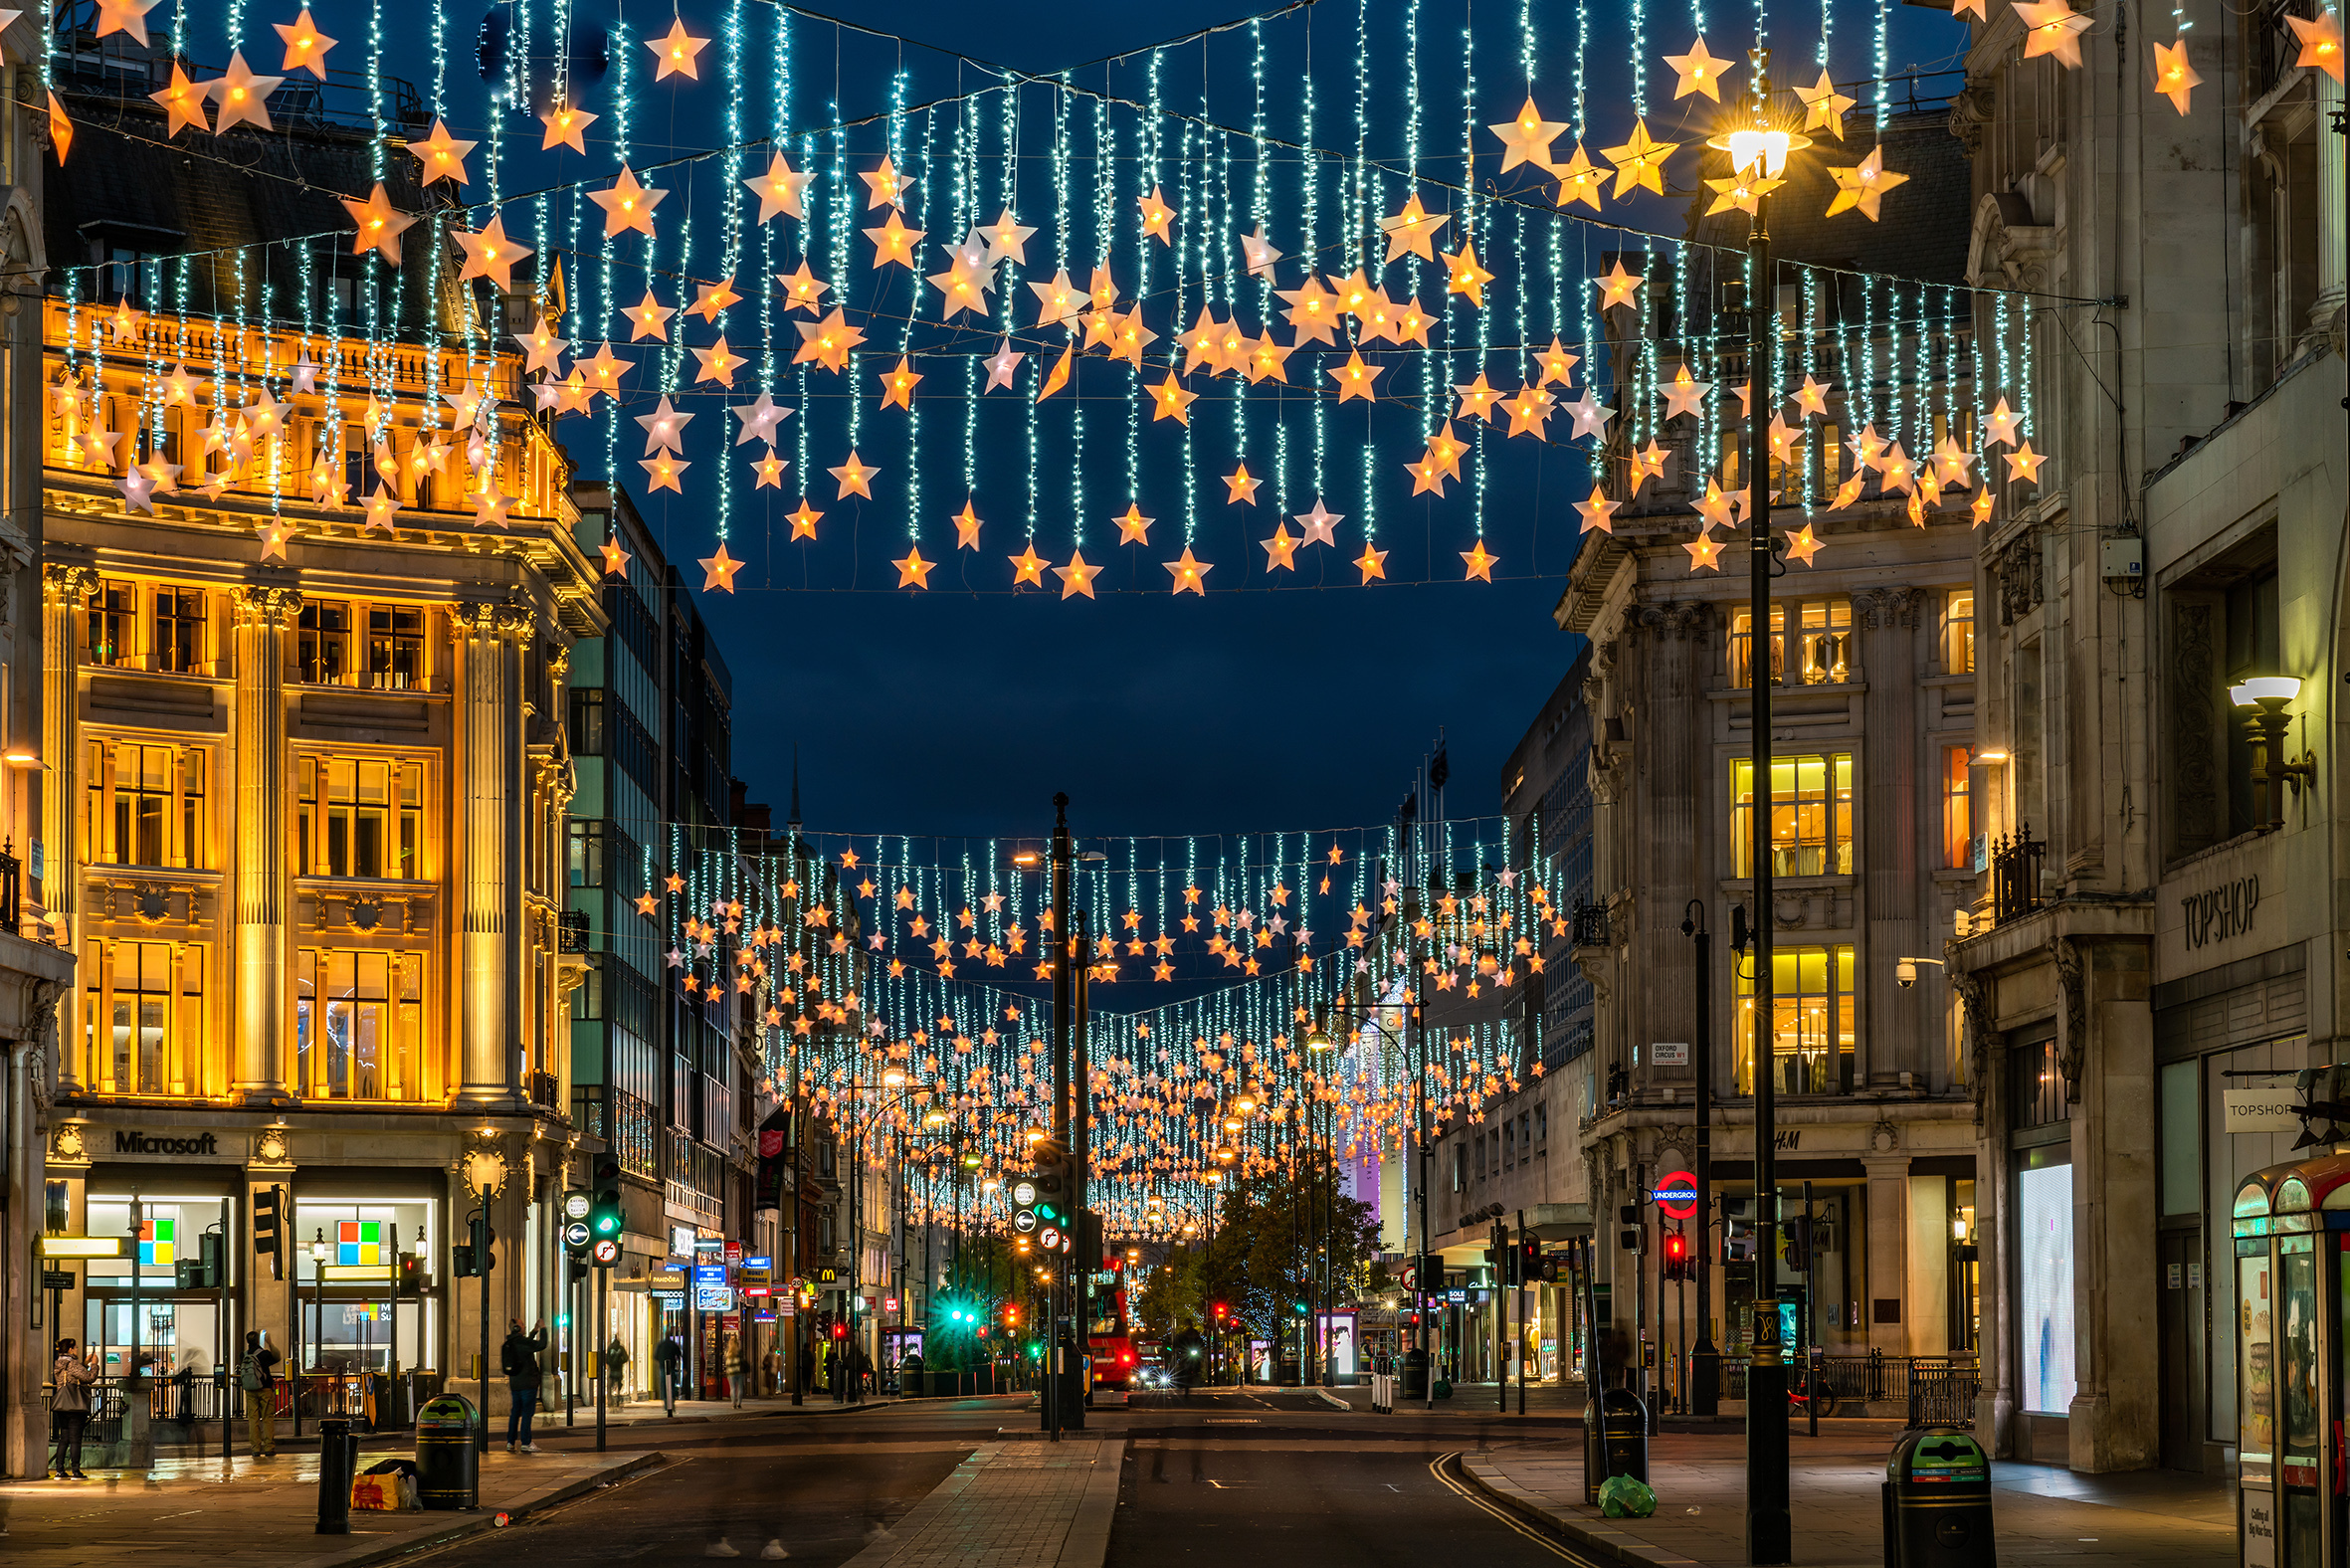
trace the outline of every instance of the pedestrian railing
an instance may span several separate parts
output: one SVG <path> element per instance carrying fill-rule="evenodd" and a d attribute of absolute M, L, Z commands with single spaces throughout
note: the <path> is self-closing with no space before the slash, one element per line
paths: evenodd
<path fill-rule="evenodd" d="M 1863 1354 L 1822 1355 L 1818 1363 L 1819 1380 L 1836 1395 L 1840 1413 L 1859 1416 L 1866 1405 L 1906 1404 L 1912 1425 L 1921 1421 L 1971 1423 L 1973 1401 L 1980 1384 L 1979 1364 L 1972 1359 L 1941 1356 L 1889 1356 L 1873 1350 Z M 1744 1399 L 1746 1372 L 1745 1347 L 1726 1349 L 1721 1364 L 1723 1398 Z M 1790 1384 L 1800 1388 L 1801 1358 L 1791 1357 L 1788 1372 Z M 1964 1406 L 1963 1415 L 1943 1414 Z M 1934 1412 L 1921 1417 L 1920 1410 Z"/>

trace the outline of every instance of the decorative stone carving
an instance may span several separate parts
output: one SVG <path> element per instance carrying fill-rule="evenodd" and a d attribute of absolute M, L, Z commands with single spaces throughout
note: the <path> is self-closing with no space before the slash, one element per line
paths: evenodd
<path fill-rule="evenodd" d="M 78 604 L 98 586 L 99 576 L 94 568 L 78 565 L 66 565 L 52 562 L 45 564 L 43 576 L 44 600 L 54 604 Z"/>
<path fill-rule="evenodd" d="M 272 626 L 282 626 L 299 610 L 302 600 L 300 590 L 289 585 L 257 584 L 240 586 L 232 591 L 231 598 L 235 612 L 240 620 Z"/>
<path fill-rule="evenodd" d="M 1949 972 L 1949 982 L 1960 1003 L 1961 1030 L 1968 1063 L 1968 1087 L 1978 1129 L 1983 1126 L 1988 1085 L 1990 1029 L 1987 1014 L 1987 988 L 1982 978 L 1953 968 Z"/>
<path fill-rule="evenodd" d="M 1951 106 L 1948 123 L 1952 135 L 1965 146 L 1970 155 L 1979 152 L 1984 133 L 1995 112 L 1997 97 L 1994 82 L 1989 79 L 1970 79 L 1965 88 L 1950 100 Z"/>
<path fill-rule="evenodd" d="M 2067 1103 L 2077 1103 L 2079 1078 L 2086 1040 L 2086 980 L 2083 953 L 2075 940 L 2059 936 L 2049 944 L 2058 975 L 2064 1010 L 2064 1029 L 2058 1045 L 2057 1066 L 2065 1084 Z"/>
<path fill-rule="evenodd" d="M 2042 552 L 2036 529 L 2028 528 L 1999 551 L 1992 562 L 1992 572 L 2000 599 L 2002 625 L 2010 625 L 2043 603 Z"/>
<path fill-rule="evenodd" d="M 1868 1151 L 1873 1154 L 1889 1154 L 1897 1151 L 1900 1146 L 1900 1138 L 1898 1130 L 1889 1120 L 1880 1116 L 1870 1129 L 1868 1136 Z"/>

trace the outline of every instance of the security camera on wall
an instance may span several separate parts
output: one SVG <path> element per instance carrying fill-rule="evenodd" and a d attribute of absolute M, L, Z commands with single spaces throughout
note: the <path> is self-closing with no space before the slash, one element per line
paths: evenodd
<path fill-rule="evenodd" d="M 1917 979 L 1916 966 L 1911 960 L 1903 959 L 1896 963 L 1895 977 L 1898 985 L 1903 988 L 1913 987 Z"/>

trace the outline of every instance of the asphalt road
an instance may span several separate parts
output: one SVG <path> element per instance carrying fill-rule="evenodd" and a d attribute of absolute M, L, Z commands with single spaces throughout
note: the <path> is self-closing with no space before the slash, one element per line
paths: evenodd
<path fill-rule="evenodd" d="M 1436 1465 L 1448 1453 L 1567 1436 L 1529 1431 L 1522 1423 L 1487 1435 L 1478 1419 L 1385 1417 L 1375 1426 L 1296 1392 L 1201 1392 L 1189 1400 L 1142 1395 L 1128 1409 L 1091 1411 L 1088 1431 L 1128 1439 L 1108 1561 L 1117 1568 L 1167 1568 L 1267 1554 L 1286 1568 L 1424 1568 L 1429 1561 L 1472 1560 L 1487 1568 L 1573 1561 L 1449 1487 Z M 661 1450 L 672 1462 L 658 1471 L 433 1555 L 435 1568 L 513 1568 L 517 1561 L 607 1564 L 736 1554 L 753 1561 L 780 1551 L 809 1568 L 834 1568 L 882 1535 L 981 1443 L 1035 1431 L 1036 1414 L 1009 1400 L 973 1400 L 881 1407 L 869 1413 L 774 1416 L 614 1429 L 612 1450 Z M 541 1444 L 566 1450 L 590 1445 L 584 1430 L 540 1427 Z"/>

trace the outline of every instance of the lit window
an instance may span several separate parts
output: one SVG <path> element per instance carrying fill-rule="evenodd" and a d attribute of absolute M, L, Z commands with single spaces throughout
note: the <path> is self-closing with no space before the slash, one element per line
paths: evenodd
<path fill-rule="evenodd" d="M 201 589 L 158 587 L 152 593 L 154 670 L 171 673 L 194 674 L 209 673 L 211 666 L 205 596 Z"/>
<path fill-rule="evenodd" d="M 1852 818 L 1853 762 L 1850 753 L 1775 758 L 1771 765 L 1771 842 L 1773 875 L 1784 878 L 1853 874 Z M 1731 764 L 1733 878 L 1751 878 L 1753 783 L 1751 759 L 1739 758 Z"/>
<path fill-rule="evenodd" d="M 1975 670 L 1974 627 L 1974 591 L 1970 588 L 1950 592 L 1945 607 L 1943 652 L 1945 672 L 1951 674 L 1969 674 Z"/>
<path fill-rule="evenodd" d="M 1972 752 L 1970 747 L 1945 747 L 1942 785 L 1943 865 L 1950 869 L 1973 870 L 1975 862 L 1972 828 L 1971 791 Z"/>
<path fill-rule="evenodd" d="M 297 631 L 297 660 L 300 680 L 306 684 L 342 684 L 347 680 L 350 668 L 350 607 L 346 602 L 307 601 L 299 609 Z"/>
<path fill-rule="evenodd" d="M 1781 1094 L 1849 1093 L 1854 1081 L 1855 1021 L 1855 949 L 1842 945 L 1831 947 L 1774 947 L 1772 954 L 1772 989 L 1774 1085 Z M 1753 1093 L 1753 966 L 1750 958 L 1737 965 L 1736 992 L 1741 997 L 1737 1038 L 1737 1094 Z"/>
<path fill-rule="evenodd" d="M 406 880 L 419 879 L 424 796 L 423 765 L 419 762 L 303 756 L 296 760 L 299 787 L 295 827 L 297 876 Z"/>
<path fill-rule="evenodd" d="M 1851 605 L 1849 599 L 1837 598 L 1773 604 L 1771 611 L 1770 670 L 1773 685 L 1839 684 L 1849 680 L 1852 645 Z M 1729 672 L 1732 686 L 1750 686 L 1751 611 L 1740 609 L 1730 615 Z M 1786 633 L 1791 617 L 1798 631 L 1792 677 L 1787 665 Z"/>
<path fill-rule="evenodd" d="M 206 753 L 200 748 L 171 745 L 144 745 L 100 739 L 87 742 L 83 854 L 87 863 L 200 870 L 211 869 L 205 808 Z"/>
<path fill-rule="evenodd" d="M 296 977 L 296 1071 L 298 1091 L 308 1098 L 415 1100 L 422 1097 L 423 1002 L 423 953 L 302 949 Z"/>
<path fill-rule="evenodd" d="M 84 656 L 89 664 L 121 668 L 137 668 L 140 651 L 138 635 L 138 593 L 136 585 L 127 581 L 102 581 L 91 597 L 87 621 L 88 635 Z"/>
<path fill-rule="evenodd" d="M 101 1093 L 156 1095 L 204 1094 L 202 1006 L 204 948 L 197 944 L 145 941 L 91 942 L 85 950 L 85 1081 Z"/>
<path fill-rule="evenodd" d="M 367 683 L 373 688 L 405 690 L 423 686 L 425 670 L 425 610 L 416 606 L 375 605 L 368 608 Z"/>

